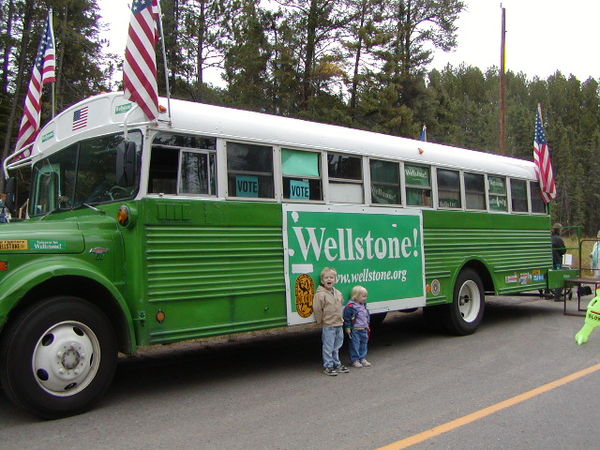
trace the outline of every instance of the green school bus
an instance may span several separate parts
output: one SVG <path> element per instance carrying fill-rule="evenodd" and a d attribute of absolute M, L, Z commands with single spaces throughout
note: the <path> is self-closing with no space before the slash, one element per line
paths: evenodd
<path fill-rule="evenodd" d="M 482 321 L 486 294 L 501 295 L 561 286 L 574 273 L 552 269 L 550 218 L 540 193 L 532 162 L 409 139 L 245 111 L 174 100 L 156 122 L 148 122 L 139 108 L 118 92 L 91 97 L 63 111 L 42 129 L 33 145 L 4 161 L 7 175 L 27 165 L 32 173 L 27 220 L 0 225 L 0 380 L 6 396 L 17 405 L 46 419 L 84 412 L 107 391 L 115 371 L 118 353 L 133 354 L 138 347 L 313 322 L 312 301 L 323 267 L 334 267 L 338 273 L 338 286 L 346 298 L 357 283 L 369 289 L 369 310 L 381 319 L 386 312 L 422 308 L 428 320 L 441 322 L 451 334 L 472 334 Z"/>

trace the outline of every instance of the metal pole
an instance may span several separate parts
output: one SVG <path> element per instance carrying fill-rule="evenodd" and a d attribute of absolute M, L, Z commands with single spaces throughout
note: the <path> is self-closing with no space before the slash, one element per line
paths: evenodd
<path fill-rule="evenodd" d="M 50 31 L 52 38 L 52 44 L 54 47 L 54 54 L 57 55 L 55 44 L 53 28 L 53 9 L 49 7 L 49 25 Z M 52 120 L 55 116 L 55 87 L 56 81 L 51 83 L 51 98 Z M 55 72 L 56 70 L 56 58 L 54 63 L 55 67 Z M 55 80 L 56 78 L 56 73 L 55 74 Z"/>
<path fill-rule="evenodd" d="M 167 99 L 167 105 L 168 111 L 169 121 L 171 121 L 170 92 L 170 87 L 169 82 L 167 62 L 164 35 L 163 27 L 162 22 L 162 10 L 160 6 L 160 1 L 158 1 L 159 13 L 159 25 L 160 35 L 162 50 L 164 64 L 165 80 L 166 91 Z"/>
<path fill-rule="evenodd" d="M 501 37 L 501 45 L 500 78 L 500 83 L 499 114 L 500 114 L 499 121 L 499 153 L 503 155 L 506 154 L 506 78 L 505 73 L 506 69 L 505 64 L 505 46 L 506 24 L 505 8 L 501 6 L 502 14 Z"/>

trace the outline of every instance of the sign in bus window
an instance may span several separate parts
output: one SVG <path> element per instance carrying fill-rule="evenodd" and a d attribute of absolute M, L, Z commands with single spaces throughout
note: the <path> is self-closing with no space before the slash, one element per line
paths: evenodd
<path fill-rule="evenodd" d="M 371 199 L 373 203 L 384 204 L 401 204 L 400 177 L 399 164 L 394 162 L 375 160 L 370 160 L 371 188 Z"/>
<path fill-rule="evenodd" d="M 236 184 L 236 197 L 252 197 L 257 198 L 259 193 L 259 182 L 258 177 L 254 176 L 235 176 Z"/>
<path fill-rule="evenodd" d="M 273 167 L 273 152 L 271 147 L 239 143 L 227 142 L 227 151 L 228 185 L 229 194 L 237 197 L 256 198 L 274 198 Z"/>
<path fill-rule="evenodd" d="M 528 212 L 526 180 L 522 180 L 510 179 L 511 187 L 511 203 L 513 212 Z"/>
<path fill-rule="evenodd" d="M 442 208 L 461 208 L 460 176 L 459 172 L 450 170 L 437 169 L 438 195 L 438 206 Z"/>
<path fill-rule="evenodd" d="M 506 180 L 502 177 L 488 176 L 488 185 L 489 199 L 490 209 L 494 211 L 507 211 L 508 203 L 507 204 L 506 185 Z"/>
<path fill-rule="evenodd" d="M 320 153 L 286 149 L 282 149 L 281 157 L 282 159 L 283 184 L 283 196 L 287 199 L 309 201 L 322 200 L 322 196 L 320 168 Z"/>
<path fill-rule="evenodd" d="M 466 199 L 466 208 L 476 210 L 486 210 L 485 189 L 485 176 L 481 174 L 465 173 L 464 174 L 464 179 Z"/>
<path fill-rule="evenodd" d="M 405 173 L 406 193 L 407 205 L 414 206 L 425 206 L 432 207 L 430 171 L 429 167 L 405 165 L 404 171 Z"/>
<path fill-rule="evenodd" d="M 308 180 L 290 180 L 290 193 L 289 198 L 299 200 L 310 200 L 310 186 Z"/>

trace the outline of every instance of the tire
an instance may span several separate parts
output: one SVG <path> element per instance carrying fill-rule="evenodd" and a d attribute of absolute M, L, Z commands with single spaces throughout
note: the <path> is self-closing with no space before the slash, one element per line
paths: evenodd
<path fill-rule="evenodd" d="M 444 306 L 443 313 L 443 319 L 444 325 L 448 332 L 455 335 L 466 335 L 474 333 L 480 324 L 483 317 L 485 306 L 485 299 L 482 281 L 478 274 L 474 270 L 466 268 L 461 271 L 455 283 L 452 303 Z"/>
<path fill-rule="evenodd" d="M 370 325 L 372 328 L 376 328 L 381 326 L 383 322 L 387 315 L 387 312 L 382 313 L 372 314 L 370 317 Z"/>
<path fill-rule="evenodd" d="M 117 343 L 114 331 L 108 318 L 95 306 L 79 298 L 60 296 L 47 299 L 28 308 L 9 325 L 2 340 L 0 350 L 0 380 L 8 398 L 18 406 L 44 419 L 54 419 L 80 413 L 90 408 L 107 390 L 115 372 L 117 360 Z"/>

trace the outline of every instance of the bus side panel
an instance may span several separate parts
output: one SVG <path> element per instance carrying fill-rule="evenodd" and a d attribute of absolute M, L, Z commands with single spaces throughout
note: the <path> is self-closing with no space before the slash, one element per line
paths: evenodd
<path fill-rule="evenodd" d="M 484 286 L 499 295 L 545 288 L 546 284 L 547 272 L 552 263 L 550 231 L 550 220 L 548 216 L 496 214 L 472 212 L 434 211 L 423 211 L 426 267 L 426 274 L 428 289 L 427 305 L 451 302 L 454 288 L 453 284 L 461 268 L 470 261 L 478 261 L 479 267 L 485 267 L 489 272 L 493 286 Z"/>
<path fill-rule="evenodd" d="M 164 199 L 145 199 L 144 248 L 148 343 L 172 342 L 186 339 L 268 328 L 286 325 L 285 290 L 283 267 L 282 221 L 281 204 L 199 201 Z M 164 320 L 160 321 L 159 311 L 164 313 Z"/>

